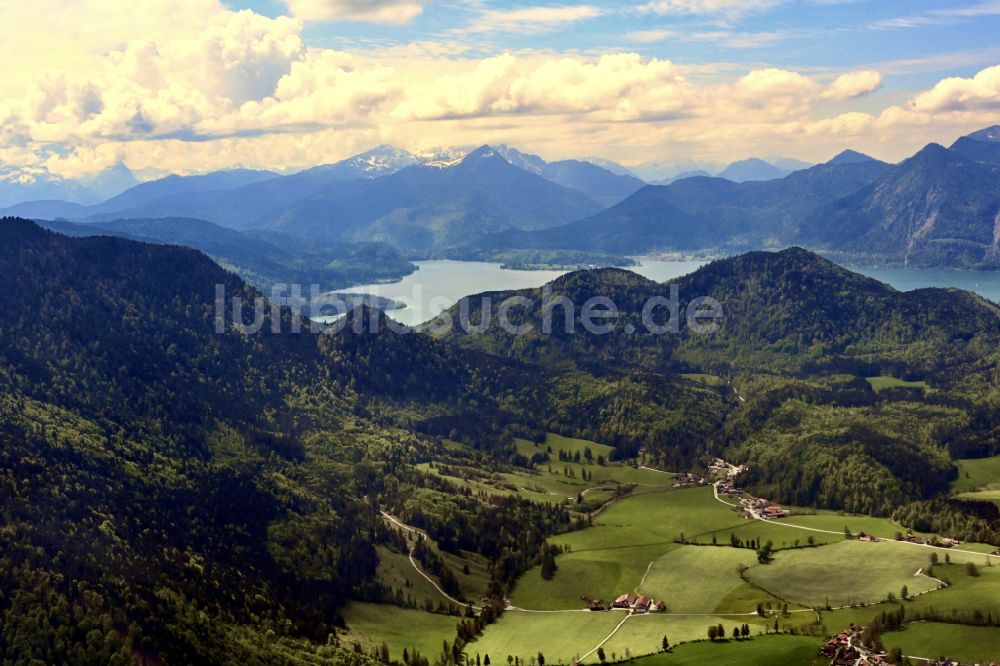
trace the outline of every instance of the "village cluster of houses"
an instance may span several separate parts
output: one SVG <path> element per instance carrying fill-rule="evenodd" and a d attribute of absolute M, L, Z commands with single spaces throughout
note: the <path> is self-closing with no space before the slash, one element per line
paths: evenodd
<path fill-rule="evenodd" d="M 689 473 L 680 473 L 677 477 L 673 485 L 676 488 L 696 486 L 705 484 L 705 479 Z"/>
<path fill-rule="evenodd" d="M 747 465 L 741 465 L 737 466 L 725 461 L 720 458 L 717 458 L 709 464 L 709 469 L 718 472 L 720 472 L 730 478 L 734 478 L 748 469 Z"/>
<path fill-rule="evenodd" d="M 754 497 L 735 484 L 735 479 L 749 468 L 745 465 L 735 466 L 721 459 L 717 459 L 708 465 L 711 470 L 724 474 L 723 479 L 716 483 L 716 492 L 720 495 L 727 495 L 738 501 L 746 517 L 753 519 L 767 519 L 782 518 L 789 515 L 787 510 L 782 507 L 767 500 Z"/>
<path fill-rule="evenodd" d="M 744 489 L 734 486 L 730 478 L 719 482 L 716 487 L 719 495 L 727 495 L 738 500 L 746 516 L 752 518 L 767 519 L 782 518 L 789 515 L 788 511 L 784 508 L 767 500 L 750 496 Z"/>
<path fill-rule="evenodd" d="M 752 508 L 755 510 L 757 517 L 765 519 L 782 518 L 788 516 L 788 511 L 781 506 L 769 503 L 767 500 L 757 499 L 753 504 Z"/>
<path fill-rule="evenodd" d="M 820 650 L 821 655 L 831 658 L 830 666 L 886 666 L 888 662 L 885 654 L 873 651 L 865 647 L 860 640 L 864 627 L 852 624 L 849 628 L 830 638 Z M 967 666 L 959 662 L 945 658 L 937 661 L 922 662 L 930 666 Z M 1000 666 L 997 662 L 991 662 L 988 666 Z"/>
<path fill-rule="evenodd" d="M 932 545 L 945 548 L 949 548 L 961 545 L 961 540 L 946 537 L 939 539 L 928 538 L 915 535 L 911 533 L 908 533 L 903 537 L 906 542 L 928 545 Z"/>
<path fill-rule="evenodd" d="M 632 593 L 627 593 L 621 595 L 616 598 L 612 605 L 613 608 L 624 609 L 629 609 L 635 613 L 645 613 L 653 611 L 663 611 L 667 608 L 663 601 L 656 601 L 650 597 L 645 595 L 639 595 Z"/>
<path fill-rule="evenodd" d="M 864 647 L 861 643 L 862 626 L 852 624 L 849 628 L 830 638 L 824 646 L 820 648 L 820 654 L 831 658 L 830 666 L 884 666 L 887 662 L 884 654 L 876 653 Z"/>

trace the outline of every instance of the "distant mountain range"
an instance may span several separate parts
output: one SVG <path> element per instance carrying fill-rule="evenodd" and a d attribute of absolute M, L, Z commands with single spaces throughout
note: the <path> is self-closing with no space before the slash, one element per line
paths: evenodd
<path fill-rule="evenodd" d="M 662 185 L 648 185 L 617 163 L 576 160 L 549 161 L 506 145 L 414 153 L 384 145 L 339 162 L 290 174 L 240 169 L 188 176 L 173 176 L 138 184 L 95 203 L 87 201 L 101 191 L 111 192 L 134 178 L 124 165 L 113 167 L 81 189 L 40 173 L 29 178 L 9 170 L 0 182 L 0 196 L 32 190 L 46 196 L 0 209 L 0 214 L 101 224 L 120 219 L 195 219 L 241 231 L 269 231 L 309 240 L 325 248 L 379 242 L 408 258 L 500 258 L 510 264 L 533 264 L 557 251 L 579 263 L 621 263 L 614 256 L 662 252 L 716 254 L 800 244 L 846 260 L 875 264 L 992 268 L 1000 265 L 1000 198 L 996 195 L 1000 165 L 1000 129 L 993 126 L 960 138 L 948 149 L 933 144 L 899 165 L 891 165 L 849 149 L 825 163 L 805 168 L 797 160 L 753 158 L 732 163 L 713 177 L 702 171 L 678 172 Z"/>
<path fill-rule="evenodd" d="M 512 149 L 495 149 L 485 146 L 472 151 L 433 151 L 418 155 L 384 145 L 335 164 L 320 166 L 284 176 L 268 171 L 234 170 L 191 176 L 173 176 L 141 184 L 95 205 L 52 199 L 28 201 L 4 209 L 3 214 L 38 219 L 63 219 L 96 224 L 118 219 L 191 218 L 239 230 L 264 229 L 283 232 L 326 243 L 381 241 L 415 257 L 441 256 L 450 248 L 467 244 L 485 234 L 512 229 L 537 229 L 562 224 L 593 214 L 642 188 L 645 183 L 631 176 L 614 174 L 589 162 L 570 160 L 550 163 Z"/>
<path fill-rule="evenodd" d="M 688 177 L 664 186 L 646 186 L 618 204 L 591 217 L 546 230 L 505 232 L 482 239 L 480 248 L 571 249 L 629 255 L 667 251 L 726 253 L 799 243 L 842 259 L 871 264 L 965 268 L 999 268 L 1000 262 L 1000 132 L 995 126 L 963 137 L 948 148 L 932 144 L 898 165 L 887 164 L 855 151 L 845 151 L 826 163 L 794 172 L 780 179 L 737 183 L 723 178 Z"/>
<path fill-rule="evenodd" d="M 134 186 L 139 182 L 127 167 L 120 162 L 105 169 L 93 177 L 79 180 L 67 179 L 50 172 L 44 167 L 21 167 L 0 165 L 0 208 L 31 200 L 54 200 L 82 204 L 93 204 L 114 196 Z"/>
<path fill-rule="evenodd" d="M 906 266 L 1000 267 L 1000 163 L 979 162 L 936 144 L 931 144 L 865 188 L 818 209 L 804 219 L 798 238 L 811 246 L 823 248 L 869 263 L 882 260 Z"/>
<path fill-rule="evenodd" d="M 503 144 L 495 149 L 511 164 L 558 184 L 584 193 L 603 207 L 614 205 L 646 185 L 643 181 L 631 174 L 625 173 L 620 165 L 605 162 L 610 168 L 589 161 L 567 160 L 548 162 L 537 156 L 524 153 Z M 619 168 L 612 172 L 615 166 Z"/>
<path fill-rule="evenodd" d="M 709 164 L 684 161 L 678 162 L 649 162 L 633 167 L 634 172 L 651 184 L 664 185 L 686 178 L 700 176 L 715 176 L 738 182 L 770 180 L 784 177 L 795 171 L 809 168 L 813 164 L 790 158 L 774 157 L 765 159 L 753 157 L 733 162 L 727 165 Z"/>
<path fill-rule="evenodd" d="M 740 183 L 720 178 L 696 177 L 682 179 L 665 186 L 647 186 L 620 203 L 589 218 L 559 227 L 535 232 L 513 231 L 486 238 L 481 243 L 495 249 L 510 247 L 555 249 L 566 248 L 624 254 L 639 254 L 663 250 L 695 251 L 707 248 L 750 248 L 781 244 L 781 239 L 793 236 L 801 219 L 819 206 L 857 191 L 893 167 L 868 157 L 865 161 L 842 160 L 838 157 L 828 163 L 793 173 L 783 179 Z"/>
<path fill-rule="evenodd" d="M 778 179 L 788 175 L 790 171 L 782 168 L 758 158 L 750 158 L 730 164 L 716 176 L 736 182 L 759 181 Z"/>

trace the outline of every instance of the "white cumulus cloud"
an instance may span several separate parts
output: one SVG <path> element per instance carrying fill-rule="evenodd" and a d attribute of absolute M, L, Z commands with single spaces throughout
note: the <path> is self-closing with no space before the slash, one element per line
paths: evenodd
<path fill-rule="evenodd" d="M 850 99 L 873 92 L 881 86 L 883 76 L 876 70 L 860 70 L 858 71 L 848 72 L 837 77 L 827 88 L 822 95 L 826 98 L 836 100 Z"/>
<path fill-rule="evenodd" d="M 984 68 L 971 78 L 951 77 L 942 80 L 929 90 L 915 97 L 911 104 L 913 109 L 919 112 L 952 111 L 974 110 L 979 109 L 996 110 L 1000 109 L 1000 65 Z"/>

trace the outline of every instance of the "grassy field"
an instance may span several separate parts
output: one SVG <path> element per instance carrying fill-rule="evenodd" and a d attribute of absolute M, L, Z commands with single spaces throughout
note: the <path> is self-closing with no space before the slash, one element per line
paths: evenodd
<path fill-rule="evenodd" d="M 509 655 L 518 656 L 524 664 L 540 652 L 544 654 L 546 662 L 552 664 L 558 663 L 569 664 L 578 656 L 587 653 L 609 634 L 624 617 L 625 613 L 607 612 L 570 611 L 558 613 L 532 613 L 508 611 L 495 623 L 487 627 L 483 635 L 466 647 L 466 654 L 474 659 L 476 655 L 489 655 L 493 664 L 502 665 Z"/>
<path fill-rule="evenodd" d="M 845 541 L 836 545 L 778 553 L 771 564 L 753 566 L 747 573 L 751 581 L 776 595 L 801 604 L 822 608 L 828 603 L 833 607 L 861 603 L 876 603 L 885 599 L 888 593 L 898 595 L 905 584 L 911 594 L 938 588 L 938 583 L 926 577 L 913 575 L 918 569 L 928 565 L 928 553 L 918 548 L 907 548 L 894 542 L 866 543 L 854 541 Z"/>
<path fill-rule="evenodd" d="M 889 376 L 875 376 L 866 378 L 873 390 L 878 391 L 894 388 L 919 388 L 925 390 L 930 388 L 925 381 L 908 381 Z"/>
<path fill-rule="evenodd" d="M 960 493 L 957 497 L 963 499 L 975 501 L 1000 501 L 1000 489 L 996 490 L 988 490 Z"/>
<path fill-rule="evenodd" d="M 878 612 L 899 607 L 882 601 L 890 593 L 898 596 L 904 584 L 911 594 L 929 591 L 904 603 L 911 616 L 930 609 L 988 612 L 1000 617 L 1000 560 L 988 567 L 986 557 L 897 543 L 892 536 L 906 530 L 887 519 L 823 511 L 797 514 L 781 521 L 753 522 L 713 498 L 711 487 L 673 489 L 674 476 L 615 463 L 596 465 L 597 455 L 607 456 L 609 449 L 593 442 L 550 435 L 542 445 L 518 439 L 517 449 L 526 456 L 551 450 L 552 461 L 530 470 L 485 475 L 468 455 L 446 469 L 451 481 L 478 491 L 575 504 L 577 494 L 587 487 L 586 506 L 597 506 L 615 497 L 616 486 L 636 483 L 635 490 L 595 517 L 593 527 L 552 538 L 567 550 L 557 557 L 558 570 L 553 580 L 543 580 L 537 567 L 523 575 L 510 595 L 512 604 L 522 609 L 559 612 L 508 612 L 465 650 L 471 659 L 488 654 L 497 665 L 515 654 L 527 663 L 541 651 L 549 664 L 568 663 L 596 647 L 627 616 L 622 612 L 582 612 L 591 597 L 609 601 L 623 592 L 639 591 L 666 602 L 667 613 L 630 617 L 603 647 L 608 658 L 640 657 L 644 663 L 813 664 L 819 640 L 813 637 L 777 637 L 760 635 L 766 621 L 751 614 L 758 603 L 776 609 L 786 602 L 798 612 L 807 606 L 858 604 L 852 608 L 821 613 L 831 633 L 853 622 L 865 624 Z M 368 604 L 357 604 L 349 615 L 350 635 L 367 647 L 387 641 L 395 658 L 408 643 L 434 659 L 444 639 L 452 640 L 456 619 Z M 909 655 L 984 658 L 967 647 L 978 639 L 990 647 L 996 632 L 977 636 L 976 628 L 928 623 L 886 636 L 886 646 L 901 645 Z M 378 575 L 417 597 L 440 599 L 440 595 L 413 571 L 405 555 L 386 553 Z M 967 492 L 1000 481 L 999 458 L 960 462 L 961 475 L 954 488 Z M 482 592 L 487 580 L 485 561 L 444 556 L 470 598 Z M 754 640 L 711 644 L 704 640 L 709 625 L 722 623 L 728 634 L 743 621 L 751 623 Z M 771 565 L 759 565 L 753 549 L 728 547 L 732 535 L 743 541 L 772 541 L 778 551 Z M 940 590 L 937 581 L 913 575 L 936 552 L 941 561 L 932 573 L 952 583 Z M 883 537 L 884 542 L 872 544 L 843 539 L 844 528 Z M 785 629 L 812 621 L 814 613 L 795 612 L 780 621 Z M 677 647 L 674 653 L 656 655 L 664 635 Z M 559 452 L 581 453 L 581 463 L 558 461 Z M 963 563 L 969 559 L 979 564 L 980 577 L 969 576 Z M 962 544 L 960 550 L 993 550 L 981 544 Z M 587 464 L 582 453 L 589 447 L 594 463 Z M 817 547 L 800 549 L 811 536 Z M 747 565 L 747 583 L 737 571 Z M 681 536 L 700 545 L 677 543 Z M 596 665 L 596 654 L 584 661 Z M 947 553 L 955 563 L 943 564 Z"/>
<path fill-rule="evenodd" d="M 711 543 L 713 537 L 721 544 L 729 544 L 731 534 L 742 540 L 772 540 L 777 548 L 789 547 L 812 536 L 819 543 L 840 542 L 843 536 L 807 532 L 762 522 L 746 520 L 727 506 L 714 500 L 710 487 L 699 487 L 635 495 L 614 504 L 598 517 L 591 528 L 555 537 L 553 541 L 566 547 L 569 551 L 557 557 L 558 571 L 550 582 L 543 580 L 537 567 L 526 573 L 517 583 L 511 597 L 514 604 L 522 608 L 548 610 L 585 607 L 584 597 L 608 600 L 636 588 L 650 564 L 681 546 L 675 542 L 681 534 L 702 543 Z M 724 575 L 736 586 L 735 569 L 738 560 L 756 559 L 752 550 L 705 548 L 705 557 L 725 559 L 720 571 L 713 571 L 711 576 Z M 705 569 L 698 569 L 691 576 L 702 576 Z M 663 589 L 669 604 L 672 591 Z M 683 563 L 694 565 L 695 557 Z M 683 579 L 683 570 L 675 574 Z"/>
<path fill-rule="evenodd" d="M 539 464 L 534 470 L 520 469 L 503 473 L 484 473 L 470 460 L 449 465 L 447 474 L 438 465 L 418 464 L 417 469 L 444 477 L 458 486 L 468 488 L 473 492 L 504 496 L 517 496 L 537 502 L 575 504 L 579 493 L 585 489 L 606 486 L 607 490 L 587 492 L 584 505 L 576 507 L 581 510 L 593 510 L 615 495 L 614 488 L 626 484 L 634 484 L 636 493 L 666 488 L 672 485 L 676 475 L 652 470 L 635 468 L 621 463 L 608 462 L 612 447 L 586 440 L 565 437 L 550 433 L 540 445 L 524 439 L 515 439 L 515 446 L 519 453 L 529 458 L 538 453 L 549 454 L 551 462 Z M 445 439 L 444 448 L 457 453 L 470 451 L 459 443 Z M 591 463 L 586 460 L 585 453 L 588 448 L 591 452 Z M 559 461 L 560 451 L 570 458 L 565 461 Z M 597 464 L 598 456 L 604 456 L 605 464 Z M 571 461 L 577 453 L 581 454 L 580 462 Z"/>
<path fill-rule="evenodd" d="M 938 623 L 916 623 L 906 627 L 903 631 L 887 633 L 883 635 L 883 641 L 887 648 L 899 646 L 906 655 L 935 659 L 943 656 L 967 662 L 983 663 L 1000 658 L 1000 627 L 980 627 Z"/>
<path fill-rule="evenodd" d="M 828 660 L 817 659 L 817 639 L 806 636 L 796 636 L 776 635 L 774 636 L 756 637 L 751 640 L 737 642 L 731 641 L 713 643 L 706 641 L 682 645 L 667 653 L 662 653 L 642 658 L 636 661 L 637 666 L 691 666 L 707 664 L 724 664 L 728 666 L 810 666 L 814 664 L 825 666 Z"/>
<path fill-rule="evenodd" d="M 603 646 L 609 660 L 612 656 L 621 657 L 627 654 L 634 656 L 641 656 L 655 653 L 661 649 L 663 636 L 667 636 L 671 645 L 706 639 L 708 627 L 722 623 L 728 635 L 734 626 L 738 626 L 752 618 L 741 618 L 737 620 L 729 620 L 719 617 L 695 617 L 673 616 L 666 614 L 651 613 L 631 617 L 611 639 Z M 599 661 L 592 656 L 586 663 L 595 663 Z"/>
<path fill-rule="evenodd" d="M 680 376 L 686 379 L 712 386 L 720 386 L 728 384 L 726 380 L 716 375 L 700 373 L 682 373 Z"/>
<path fill-rule="evenodd" d="M 1000 617 L 1000 565 L 987 566 L 984 562 L 978 567 L 979 577 L 968 576 L 964 564 L 939 564 L 934 567 L 933 574 L 951 582 L 950 586 L 912 599 L 905 604 L 908 614 L 912 616 L 933 609 L 946 612 L 956 609 L 964 611 L 973 611 L 978 610 L 985 615 L 990 614 L 994 617 Z M 846 609 L 835 611 L 826 611 L 822 613 L 824 622 L 831 629 L 846 627 L 851 623 L 866 624 L 876 615 L 883 611 L 891 611 L 897 609 L 895 604 L 879 604 L 863 608 Z"/>
<path fill-rule="evenodd" d="M 739 565 L 749 566 L 756 563 L 755 551 L 725 547 L 693 546 L 679 546 L 654 561 L 638 590 L 666 603 L 669 612 L 686 613 L 712 613 L 725 598 L 736 588 L 744 584 L 737 571 Z M 756 606 L 756 601 L 743 608 L 741 612 L 752 612 Z"/>
<path fill-rule="evenodd" d="M 444 640 L 453 641 L 459 618 L 400 608 L 392 605 L 352 602 L 343 611 L 348 631 L 340 636 L 341 642 L 348 645 L 357 642 L 367 649 L 381 645 L 383 641 L 389 646 L 391 657 L 395 660 L 400 660 L 404 648 L 412 653 L 414 648 L 434 662 L 436 656 L 441 653 Z"/>
<path fill-rule="evenodd" d="M 479 554 L 463 551 L 461 557 L 443 551 L 437 550 L 445 565 L 455 576 L 459 583 L 460 589 L 465 599 L 477 602 L 488 594 L 490 577 L 488 560 Z M 467 567 L 469 574 L 465 573 Z"/>
<path fill-rule="evenodd" d="M 974 491 L 979 489 L 990 490 L 1000 490 L 1000 456 L 977 459 L 964 459 L 956 461 L 959 471 L 958 477 L 952 485 L 953 491 L 958 492 Z"/>
<path fill-rule="evenodd" d="M 610 446 L 587 440 L 567 437 L 552 433 L 547 433 L 543 446 L 553 448 L 553 458 L 558 459 L 558 453 L 560 450 L 572 455 L 579 451 L 582 456 L 587 448 L 590 448 L 594 457 L 601 455 L 606 459 L 610 456 L 614 449 Z"/>
<path fill-rule="evenodd" d="M 550 613 L 532 613 L 507 611 L 498 623 L 488 626 L 483 636 L 467 647 L 467 654 L 474 659 L 476 654 L 483 655 L 490 654 L 491 662 L 499 664 L 497 658 L 506 659 L 507 655 L 519 656 L 524 661 L 542 651 L 548 663 L 569 663 L 591 651 L 624 620 L 620 628 L 603 646 L 608 661 L 651 654 L 660 650 L 663 637 L 667 636 L 671 645 L 705 639 L 708 627 L 723 623 L 728 633 L 736 626 L 756 618 L 742 618 L 674 616 L 667 613 L 654 613 L 628 616 L 625 612 L 617 611 L 600 612 L 574 611 Z M 597 654 L 591 654 L 583 663 L 599 664 Z M 818 641 L 814 637 L 811 641 L 815 652 Z M 753 626 L 754 636 L 763 628 Z"/>
<path fill-rule="evenodd" d="M 907 528 L 893 522 L 887 518 L 880 518 L 868 516 L 860 516 L 824 511 L 820 511 L 809 514 L 794 514 L 786 518 L 777 520 L 776 522 L 806 527 L 814 529 L 828 530 L 842 533 L 846 527 L 854 534 L 864 533 L 874 535 L 884 539 L 892 539 L 897 531 L 906 534 Z"/>
<path fill-rule="evenodd" d="M 379 581 L 395 589 L 402 589 L 406 598 L 412 597 L 419 607 L 423 607 L 425 600 L 430 600 L 435 606 L 444 599 L 437 590 L 424 578 L 415 571 L 406 554 L 394 552 L 382 546 L 377 546 L 376 550 L 379 558 L 379 564 L 376 574 Z"/>
<path fill-rule="evenodd" d="M 517 451 L 528 458 L 537 453 L 549 453 L 552 462 L 538 465 L 537 470 L 541 475 L 554 475 L 557 479 L 573 482 L 585 487 L 607 482 L 662 486 L 670 485 L 675 475 L 662 473 L 652 470 L 634 468 L 626 464 L 609 462 L 612 447 L 585 440 L 565 437 L 549 433 L 543 443 L 538 444 L 522 439 L 514 439 Z M 571 459 L 579 452 L 581 457 L 580 463 L 559 460 L 560 451 Z M 581 482 L 583 469 L 594 476 L 591 481 Z M 587 449 L 591 449 L 592 463 L 587 465 L 585 453 Z M 604 465 L 595 464 L 600 455 L 607 461 Z M 571 471 L 572 476 L 566 478 L 564 471 Z"/>
<path fill-rule="evenodd" d="M 712 612 L 719 615 L 736 614 L 742 614 L 756 609 L 758 603 L 768 609 L 775 608 L 781 608 L 783 604 L 787 602 L 747 582 L 743 582 L 732 590 L 720 601 Z M 796 604 L 788 604 L 790 610 L 795 610 L 805 608 Z"/>

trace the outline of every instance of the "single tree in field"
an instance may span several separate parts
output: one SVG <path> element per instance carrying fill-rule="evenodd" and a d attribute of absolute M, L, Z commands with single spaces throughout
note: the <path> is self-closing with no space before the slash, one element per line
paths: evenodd
<path fill-rule="evenodd" d="M 732 636 L 734 640 L 740 640 L 741 637 L 740 628 L 735 626 L 733 628 Z"/>
<path fill-rule="evenodd" d="M 967 562 L 966 568 L 968 576 L 978 577 L 980 574 L 976 565 L 976 564 L 970 561 L 971 562 Z"/>
<path fill-rule="evenodd" d="M 742 627 L 741 633 L 744 638 L 749 637 L 751 632 L 749 625 L 750 624 L 744 624 Z"/>
<path fill-rule="evenodd" d="M 724 640 L 726 636 L 726 633 L 724 627 L 720 622 L 717 626 L 717 635 L 720 640 Z"/>
<path fill-rule="evenodd" d="M 597 649 L 597 655 L 599 659 L 602 664 L 605 663 L 606 659 L 606 654 L 602 646 Z"/>
<path fill-rule="evenodd" d="M 484 658 L 483 662 L 484 666 L 490 666 L 491 663 L 490 658 L 488 652 L 484 657 Z"/>
<path fill-rule="evenodd" d="M 542 652 L 540 650 L 537 657 L 537 660 L 538 666 L 545 666 L 545 658 Z"/>
<path fill-rule="evenodd" d="M 668 639 L 666 635 L 664 635 L 662 639 L 662 644 L 661 642 L 662 650 L 664 651 L 668 651 L 670 647 Z"/>
<path fill-rule="evenodd" d="M 707 630 L 709 640 L 714 642 L 718 636 L 717 629 L 716 625 L 710 625 Z"/>
<path fill-rule="evenodd" d="M 903 664 L 904 657 L 902 651 L 900 647 L 896 646 L 891 649 L 888 654 L 888 659 L 889 663 L 894 664 Z"/>
<path fill-rule="evenodd" d="M 932 552 L 929 557 L 930 565 L 934 565 L 938 564 L 938 555 L 936 552 Z"/>
<path fill-rule="evenodd" d="M 900 594 L 900 598 L 905 601 L 905 600 L 909 599 L 908 588 L 905 584 L 901 587 Z"/>

